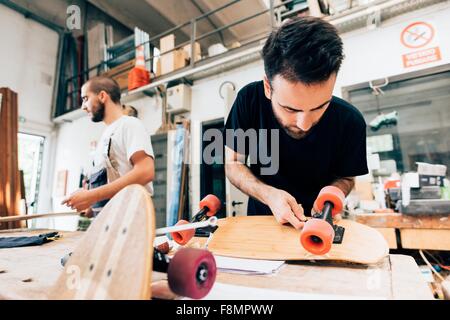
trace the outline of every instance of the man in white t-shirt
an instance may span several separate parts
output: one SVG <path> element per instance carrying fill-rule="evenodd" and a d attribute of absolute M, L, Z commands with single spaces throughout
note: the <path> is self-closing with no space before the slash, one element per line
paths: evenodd
<path fill-rule="evenodd" d="M 150 138 L 142 122 L 137 118 L 124 115 L 122 105 L 120 101 L 120 88 L 115 80 L 105 77 L 97 77 L 88 81 L 81 89 L 82 109 L 87 111 L 93 122 L 104 122 L 107 126 L 98 143 L 93 162 L 93 167 L 90 178 L 90 190 L 77 190 L 62 202 L 78 212 L 92 209 L 95 216 L 108 200 L 125 187 L 132 184 L 141 184 L 148 190 L 149 194 L 153 195 L 154 163 L 154 156 Z"/>

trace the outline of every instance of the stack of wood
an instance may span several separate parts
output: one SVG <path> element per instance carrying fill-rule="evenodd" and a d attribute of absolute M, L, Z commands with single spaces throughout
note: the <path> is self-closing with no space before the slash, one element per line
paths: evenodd
<path fill-rule="evenodd" d="M 0 88 L 0 216 L 13 216 L 19 213 L 21 193 L 20 175 L 18 165 L 18 110 L 17 93 L 7 88 Z M 23 222 L 9 222 L 0 224 L 0 229 L 7 229 L 20 228 L 24 226 Z"/>

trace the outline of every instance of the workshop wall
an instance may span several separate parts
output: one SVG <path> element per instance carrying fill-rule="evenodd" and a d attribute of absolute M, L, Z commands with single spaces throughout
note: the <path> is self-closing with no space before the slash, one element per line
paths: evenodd
<path fill-rule="evenodd" d="M 50 192 L 52 184 L 52 174 L 51 151 L 53 136 L 53 124 L 51 120 L 52 97 L 54 84 L 54 75 L 56 67 L 58 44 L 58 34 L 54 31 L 0 4 L 0 38 L 2 42 L 2 48 L 0 52 L 0 87 L 8 87 L 18 93 L 19 128 L 20 132 L 40 135 L 45 137 L 44 156 L 37 211 L 42 212 L 47 212 L 51 210 Z"/>
<path fill-rule="evenodd" d="M 342 87 L 410 72 L 429 68 L 450 63 L 450 37 L 447 36 L 450 29 L 450 2 L 440 4 L 406 14 L 387 21 L 377 28 L 372 30 L 366 28 L 347 33 L 342 35 L 346 57 L 339 75 L 335 89 L 335 94 L 340 96 Z M 434 36 L 428 44 L 417 48 L 409 48 L 402 44 L 401 37 L 402 31 L 413 22 L 424 22 L 430 25 L 434 30 Z M 418 52 L 433 48 L 439 48 L 441 59 L 437 61 L 421 64 L 411 67 L 404 67 L 402 55 Z"/>

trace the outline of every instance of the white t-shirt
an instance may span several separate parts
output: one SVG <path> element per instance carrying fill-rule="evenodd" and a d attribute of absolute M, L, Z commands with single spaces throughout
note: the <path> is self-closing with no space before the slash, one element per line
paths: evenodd
<path fill-rule="evenodd" d="M 105 157 L 107 153 L 109 142 L 111 138 L 111 144 L 109 150 L 109 158 L 117 172 L 122 176 L 129 172 L 133 167 L 131 160 L 132 155 L 138 151 L 143 151 L 148 155 L 154 158 L 153 150 L 150 137 L 143 124 L 138 118 L 127 116 L 123 116 L 107 126 L 100 139 L 97 146 L 94 157 L 94 167 L 100 167 L 105 165 Z M 153 195 L 153 183 L 151 182 L 145 186 L 151 195 Z"/>

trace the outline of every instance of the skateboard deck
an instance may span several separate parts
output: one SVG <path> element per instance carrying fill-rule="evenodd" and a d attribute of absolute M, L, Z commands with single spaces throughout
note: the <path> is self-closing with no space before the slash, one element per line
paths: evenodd
<path fill-rule="evenodd" d="M 67 262 L 53 289 L 48 296 L 52 299 L 151 299 L 151 283 L 153 256 L 153 245 L 155 225 L 155 210 L 150 196 L 142 186 L 132 185 L 123 189 L 112 198 L 93 222 Z"/>
<path fill-rule="evenodd" d="M 297 230 L 289 225 L 280 225 L 273 216 L 246 216 L 244 217 L 230 217 L 218 220 L 218 226 L 207 248 L 216 255 L 244 258 L 271 260 L 328 260 L 341 261 L 362 264 L 376 264 L 389 254 L 389 250 L 387 242 L 377 230 L 359 223 L 349 220 L 341 220 L 334 223 L 345 228 L 342 244 L 332 244 L 331 250 L 323 255 L 315 255 L 305 250 L 301 244 L 300 239 L 301 230 Z"/>

